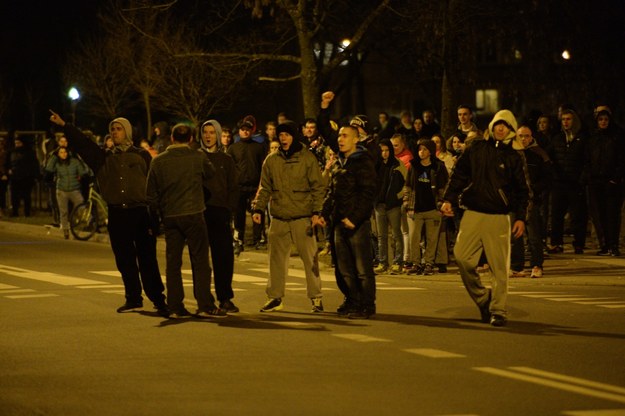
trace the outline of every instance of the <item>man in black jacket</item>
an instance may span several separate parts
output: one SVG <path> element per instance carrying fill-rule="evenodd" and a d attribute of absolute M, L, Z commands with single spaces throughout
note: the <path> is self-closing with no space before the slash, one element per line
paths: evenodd
<path fill-rule="evenodd" d="M 338 269 L 348 288 L 347 311 L 348 317 L 354 319 L 366 319 L 375 314 L 376 283 L 373 268 L 373 254 L 370 237 L 371 231 L 370 219 L 377 185 L 374 161 L 370 154 L 360 143 L 357 128 L 351 125 L 342 127 L 339 131 L 338 142 L 339 157 L 337 161 L 337 169 L 332 178 L 329 191 L 324 202 L 322 217 L 317 223 L 325 227 L 325 220 L 331 218 L 334 222 L 334 241 Z"/>
<path fill-rule="evenodd" d="M 477 140 L 467 147 L 457 162 L 444 195 L 441 210 L 444 215 L 453 216 L 453 207 L 460 207 L 465 210 L 461 221 L 454 252 L 463 282 L 469 294 L 480 309 L 482 321 L 495 326 L 502 326 L 506 324 L 507 316 L 506 304 L 510 257 L 510 245 L 511 231 L 514 238 L 520 238 L 524 232 L 531 192 L 529 188 L 525 163 L 521 155 L 512 148 L 517 124 L 514 116 L 508 109 L 497 112 L 489 125 L 489 137 L 485 140 Z M 493 277 L 491 281 L 492 291 L 484 287 L 476 269 L 482 252 L 485 252 Z M 510 212 L 515 216 L 514 225 L 510 225 Z"/>
<path fill-rule="evenodd" d="M 120 313 L 136 310 L 143 308 L 142 287 L 160 315 L 168 317 L 168 310 L 165 301 L 164 288 L 156 256 L 156 235 L 155 222 L 148 209 L 146 194 L 146 179 L 152 157 L 146 150 L 132 145 L 132 126 L 128 120 L 120 117 L 113 120 L 109 125 L 109 130 L 115 145 L 112 149 L 106 150 L 102 149 L 73 125 L 65 122 L 58 114 L 51 111 L 50 121 L 62 127 L 70 145 L 95 174 L 102 196 L 108 205 L 108 226 L 109 236 L 116 263 L 124 281 L 126 302 L 116 310 Z"/>

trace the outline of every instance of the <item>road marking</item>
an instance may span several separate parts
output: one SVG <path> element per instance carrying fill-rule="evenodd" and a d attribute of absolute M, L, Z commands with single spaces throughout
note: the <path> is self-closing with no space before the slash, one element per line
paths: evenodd
<path fill-rule="evenodd" d="M 56 297 L 60 295 L 49 293 L 51 294 L 40 294 L 20 295 L 10 295 L 6 296 L 6 298 L 15 299 L 37 298 L 52 297 Z"/>
<path fill-rule="evenodd" d="M 441 350 L 426 348 L 414 348 L 410 349 L 404 349 L 403 351 L 432 358 L 460 358 L 467 357 L 464 355 Z"/>
<path fill-rule="evenodd" d="M 33 289 L 12 289 L 8 290 L 4 290 L 0 292 L 0 294 L 13 293 L 22 293 L 31 292 L 35 292 L 35 290 Z"/>
<path fill-rule="evenodd" d="M 67 286 L 90 285 L 97 285 L 106 284 L 107 282 L 98 281 L 94 280 L 75 277 L 66 276 L 48 272 L 41 272 L 8 266 L 4 265 L 0 265 L 0 273 L 4 273 L 10 275 L 22 278 Z"/>
<path fill-rule="evenodd" d="M 571 294 L 563 294 L 559 295 L 549 294 L 536 294 L 534 295 L 523 295 L 521 296 L 532 298 L 551 298 L 549 299 L 558 298 L 569 298 L 575 296 Z"/>
<path fill-rule="evenodd" d="M 539 295 L 546 294 L 563 293 L 561 292 L 547 292 L 529 291 L 509 291 L 508 294 L 511 295 Z"/>
<path fill-rule="evenodd" d="M 407 290 L 405 291 L 414 290 L 426 290 L 425 288 L 413 287 L 380 287 L 376 285 L 377 290 L 388 291 L 394 291 L 392 290 L 402 291 Z"/>
<path fill-rule="evenodd" d="M 587 300 L 591 300 L 610 299 L 615 299 L 613 298 L 591 298 L 580 296 L 582 297 L 578 296 L 577 297 L 559 298 L 545 298 L 548 300 L 560 302 L 565 302 L 563 301 L 571 302 L 575 302 Z"/>
<path fill-rule="evenodd" d="M 586 301 L 574 302 L 578 304 L 591 305 L 596 305 L 615 304 L 621 304 L 625 303 L 625 301 L 621 300 L 617 301 Z"/>
<path fill-rule="evenodd" d="M 598 305 L 596 306 L 601 307 L 611 309 L 625 308 L 625 304 L 621 304 L 623 305 Z"/>
<path fill-rule="evenodd" d="M 563 411 L 561 414 L 571 416 L 625 416 L 625 409 L 609 409 L 605 410 L 591 410 L 569 411 Z"/>
<path fill-rule="evenodd" d="M 101 285 L 95 285 L 81 286 L 77 286 L 77 288 L 82 289 L 97 289 L 116 288 L 122 288 L 125 286 L 122 284 L 103 284 Z"/>
<path fill-rule="evenodd" d="M 524 367 L 508 367 L 518 372 L 489 367 L 474 367 L 475 370 L 491 374 L 541 385 L 579 394 L 621 403 L 625 403 L 625 389 L 620 387 L 569 376 L 562 375 Z M 602 391 L 597 389 L 602 389 L 608 391 Z M 618 392 L 619 394 L 611 393 Z M 524 372 L 529 374 L 522 374 Z"/>
<path fill-rule="evenodd" d="M 294 269 L 290 268 L 288 271 L 288 276 L 291 277 L 305 278 L 305 271 L 300 269 Z M 320 273 L 320 278 L 322 281 L 333 282 L 336 280 L 334 274 L 324 273 Z M 269 274 L 269 268 L 251 268 L 250 271 L 265 273 Z"/>
<path fill-rule="evenodd" d="M 372 337 L 370 336 L 358 334 L 331 334 L 334 336 L 358 342 L 393 342 L 392 340 L 388 339 Z"/>
<path fill-rule="evenodd" d="M 266 284 L 267 280 L 267 278 L 259 278 L 259 277 L 240 274 L 235 273 L 234 275 L 233 273 L 233 281 L 244 283 L 261 283 Z"/>
<path fill-rule="evenodd" d="M 119 271 L 118 270 L 115 270 L 111 271 L 89 271 L 89 273 L 91 273 L 106 276 L 120 277 L 121 279 L 121 275 Z"/>
<path fill-rule="evenodd" d="M 19 286 L 15 286 L 7 284 L 0 283 L 0 290 L 13 289 L 19 288 L 17 287 Z"/>

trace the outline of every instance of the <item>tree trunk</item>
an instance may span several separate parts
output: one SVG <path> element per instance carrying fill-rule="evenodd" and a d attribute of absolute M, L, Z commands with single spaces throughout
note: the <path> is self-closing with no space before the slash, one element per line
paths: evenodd
<path fill-rule="evenodd" d="M 146 115 L 146 123 L 147 123 L 145 132 L 145 136 L 146 140 L 150 141 L 152 131 L 152 127 L 151 104 L 150 95 L 147 91 L 143 91 L 143 99 L 145 107 Z"/>

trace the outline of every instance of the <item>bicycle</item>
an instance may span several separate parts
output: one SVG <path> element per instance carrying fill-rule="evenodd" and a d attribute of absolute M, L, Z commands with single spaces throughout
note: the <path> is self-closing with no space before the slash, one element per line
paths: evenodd
<path fill-rule="evenodd" d="M 94 183 L 89 184 L 89 197 L 86 201 L 76 206 L 72 211 L 69 219 L 71 232 L 77 240 L 86 241 L 90 239 L 96 232 L 100 232 L 108 225 L 108 208 L 106 203 L 98 192 L 94 189 Z"/>

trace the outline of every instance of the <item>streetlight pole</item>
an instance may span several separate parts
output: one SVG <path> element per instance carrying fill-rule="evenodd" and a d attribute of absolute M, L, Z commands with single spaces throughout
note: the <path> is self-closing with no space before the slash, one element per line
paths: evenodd
<path fill-rule="evenodd" d="M 78 90 L 74 87 L 71 87 L 68 92 L 68 97 L 71 101 L 72 114 L 72 124 L 76 125 L 76 110 L 77 102 L 80 98 L 80 94 Z"/>

